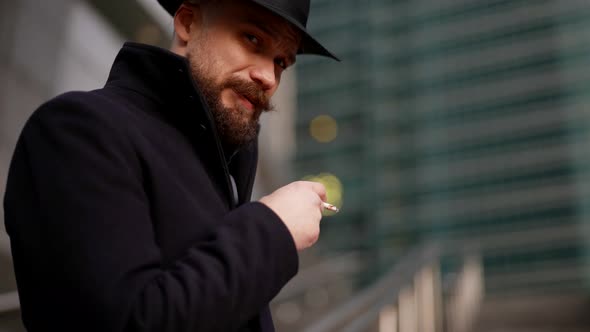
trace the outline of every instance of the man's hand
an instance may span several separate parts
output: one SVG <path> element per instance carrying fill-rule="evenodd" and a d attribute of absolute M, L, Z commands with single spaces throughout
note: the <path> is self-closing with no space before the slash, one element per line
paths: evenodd
<path fill-rule="evenodd" d="M 319 237 L 319 223 L 321 219 L 323 210 L 322 201 L 326 201 L 326 190 L 323 184 L 314 182 L 302 181 L 298 181 L 289 184 L 278 189 L 274 192 L 259 200 L 273 210 L 282 220 L 290 231 L 296 245 L 297 250 L 300 251 L 313 245 Z"/>

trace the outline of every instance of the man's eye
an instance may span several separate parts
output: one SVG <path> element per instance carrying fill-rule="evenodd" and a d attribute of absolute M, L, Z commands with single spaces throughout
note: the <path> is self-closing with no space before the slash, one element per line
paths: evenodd
<path fill-rule="evenodd" d="M 287 64 L 285 60 L 281 59 L 277 59 L 276 61 L 275 59 L 275 63 L 283 69 L 286 69 L 287 68 Z"/>
<path fill-rule="evenodd" d="M 253 35 L 249 34 L 246 35 L 246 36 L 248 40 L 254 44 L 254 45 L 258 45 L 259 43 L 259 41 L 257 37 Z"/>

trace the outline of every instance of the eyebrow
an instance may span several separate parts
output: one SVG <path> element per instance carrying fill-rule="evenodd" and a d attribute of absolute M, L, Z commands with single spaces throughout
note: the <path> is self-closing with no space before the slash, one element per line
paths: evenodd
<path fill-rule="evenodd" d="M 245 23 L 254 25 L 257 28 L 261 30 L 271 37 L 276 43 L 278 39 L 277 35 L 262 22 L 258 20 L 249 18 L 251 19 L 245 19 Z M 287 57 L 290 64 L 290 65 L 294 65 L 296 62 L 296 56 L 290 53 Z"/>
<path fill-rule="evenodd" d="M 276 34 L 270 29 L 265 26 L 262 22 L 254 19 L 248 19 L 244 21 L 246 23 L 254 25 L 259 29 L 263 31 L 270 36 L 275 40 L 277 40 Z"/>

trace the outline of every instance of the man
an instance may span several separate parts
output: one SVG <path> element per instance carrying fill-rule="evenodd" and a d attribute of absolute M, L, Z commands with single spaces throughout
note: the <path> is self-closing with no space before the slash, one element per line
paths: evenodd
<path fill-rule="evenodd" d="M 304 31 L 310 1 L 180 1 L 159 0 L 174 17 L 175 38 L 171 51 L 128 42 L 117 56 L 105 88 L 89 92 L 72 92 L 56 97 L 40 107 L 27 122 L 16 147 L 8 179 L 5 200 L 6 228 L 10 236 L 24 323 L 29 331 L 273 331 L 267 304 L 298 270 L 297 253 L 317 241 L 325 190 L 320 183 L 294 182 L 255 202 L 249 202 L 256 167 L 258 120 L 261 113 L 271 109 L 269 101 L 278 86 L 282 72 L 294 63 L 296 53 L 313 53 L 334 57 Z"/>

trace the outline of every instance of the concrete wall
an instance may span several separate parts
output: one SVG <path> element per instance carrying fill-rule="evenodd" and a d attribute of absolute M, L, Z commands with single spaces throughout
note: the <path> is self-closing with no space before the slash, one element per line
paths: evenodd
<path fill-rule="evenodd" d="M 124 40 L 109 26 L 106 20 L 84 1 L 78 0 L 54 0 L 50 1 L 20 0 L 15 2 L 0 1 L 0 77 L 0 193 L 4 194 L 9 163 L 18 136 L 27 118 L 44 101 L 60 93 L 71 90 L 87 90 L 101 87 L 106 79 L 112 60 Z M 2 207 L 0 207 L 0 294 L 14 290 L 16 286 L 13 273 L 8 237 L 5 232 Z M 4 314 L 0 313 L 0 331 L 20 331 L 20 322 L 18 313 Z"/>

